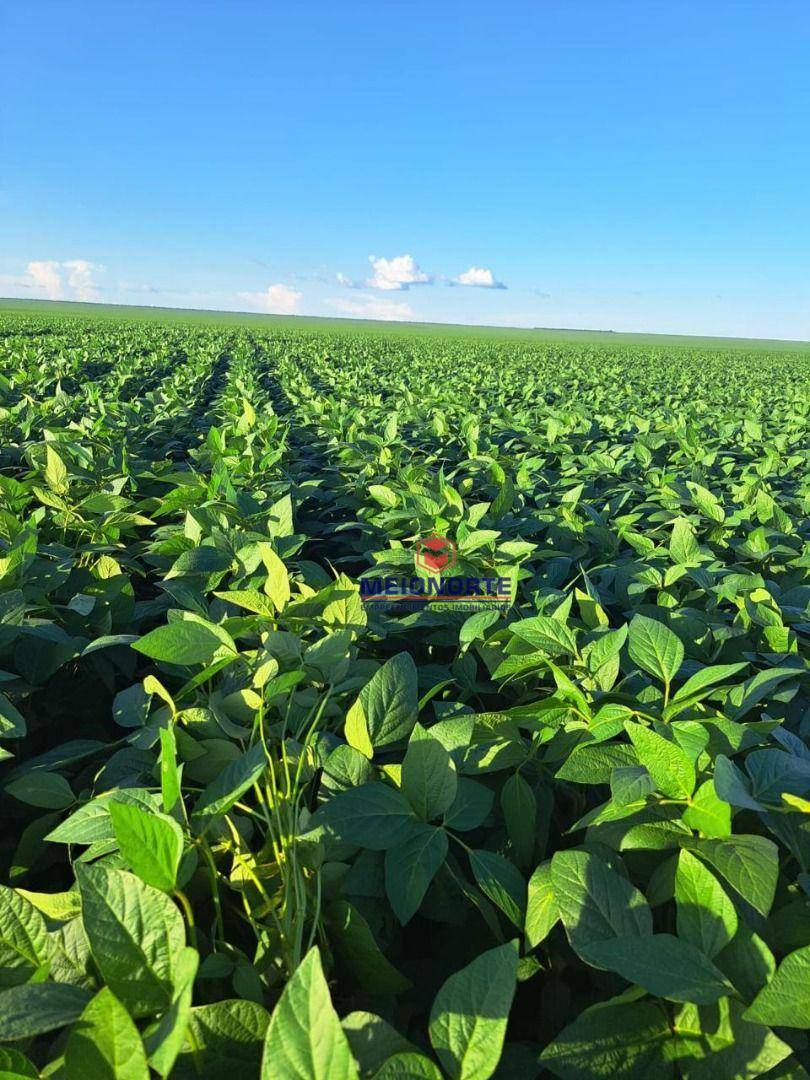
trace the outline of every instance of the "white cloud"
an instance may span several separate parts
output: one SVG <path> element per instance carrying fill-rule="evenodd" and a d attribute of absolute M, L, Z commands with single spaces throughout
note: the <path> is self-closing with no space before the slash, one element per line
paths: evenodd
<path fill-rule="evenodd" d="M 104 267 L 85 260 L 33 260 L 28 263 L 24 274 L 19 278 L 10 277 L 3 279 L 2 283 L 29 291 L 33 298 L 52 300 L 94 301 L 100 299 L 100 291 L 93 275 L 104 270 Z"/>
<path fill-rule="evenodd" d="M 496 280 L 493 273 L 490 269 L 472 266 L 452 280 L 454 284 L 463 286 L 496 289 L 504 289 L 507 287 L 503 283 Z"/>
<path fill-rule="evenodd" d="M 103 267 L 84 260 L 69 260 L 62 263 L 62 267 L 68 271 L 67 282 L 68 288 L 72 290 L 73 297 L 79 301 L 91 302 L 100 299 L 100 293 L 97 285 L 93 279 L 93 274 L 102 271 Z"/>
<path fill-rule="evenodd" d="M 63 285 L 59 262 L 53 261 L 32 261 L 27 264 L 26 274 L 30 282 L 30 287 L 38 292 L 40 298 L 55 300 L 62 298 L 63 294 Z"/>
<path fill-rule="evenodd" d="M 368 256 L 374 272 L 372 277 L 367 280 L 367 285 L 373 288 L 386 291 L 401 290 L 406 290 L 413 284 L 429 284 L 432 280 L 430 276 L 422 271 L 411 255 L 407 254 L 390 259 Z"/>
<path fill-rule="evenodd" d="M 293 314 L 297 312 L 303 294 L 299 291 L 283 284 L 279 283 L 269 286 L 264 292 L 243 292 L 238 294 L 239 299 L 264 312 L 275 314 Z"/>
<path fill-rule="evenodd" d="M 409 303 L 367 297 L 356 299 L 330 299 L 326 301 L 328 305 L 342 314 L 357 318 L 390 321 L 398 321 L 412 319 L 414 315 Z"/>
<path fill-rule="evenodd" d="M 344 288 L 354 289 L 361 288 L 361 284 L 350 278 L 345 274 L 339 271 L 335 276 L 337 283 Z"/>

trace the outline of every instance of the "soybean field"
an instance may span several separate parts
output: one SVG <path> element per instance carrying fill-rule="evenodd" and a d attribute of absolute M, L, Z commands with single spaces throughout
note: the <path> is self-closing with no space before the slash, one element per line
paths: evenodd
<path fill-rule="evenodd" d="M 509 335 L 313 322 L 106 317 L 43 311 L 0 311 L 0 1076 L 72 1080 L 371 1080 L 722 1080 L 807 1077 L 810 1066 L 810 475 L 808 471 L 810 348 Z"/>

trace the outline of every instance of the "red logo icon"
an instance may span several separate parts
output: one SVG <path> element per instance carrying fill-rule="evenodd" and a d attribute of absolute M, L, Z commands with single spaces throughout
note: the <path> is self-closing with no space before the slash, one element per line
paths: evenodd
<path fill-rule="evenodd" d="M 433 534 L 418 540 L 415 545 L 415 563 L 417 567 L 433 572 L 440 572 L 454 567 L 457 560 L 457 553 L 456 544 L 447 537 Z"/>

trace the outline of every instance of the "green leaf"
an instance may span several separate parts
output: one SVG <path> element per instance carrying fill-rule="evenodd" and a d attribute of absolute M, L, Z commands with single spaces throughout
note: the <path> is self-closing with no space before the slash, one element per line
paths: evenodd
<path fill-rule="evenodd" d="M 371 484 L 368 489 L 369 493 L 375 501 L 385 508 L 395 508 L 398 504 L 398 499 L 396 494 L 390 487 L 380 484 Z"/>
<path fill-rule="evenodd" d="M 359 1011 L 355 1011 L 344 1017 L 340 1022 L 349 1042 L 352 1053 L 358 1064 L 362 1075 L 374 1073 L 378 1069 L 393 1055 L 416 1052 L 416 1048 L 386 1021 L 374 1013 Z"/>
<path fill-rule="evenodd" d="M 810 945 L 790 953 L 779 965 L 775 973 L 766 986 L 760 991 L 744 1014 L 744 1019 L 757 1023 L 785 1027 L 810 1028 Z"/>
<path fill-rule="evenodd" d="M 728 709 L 726 713 L 730 720 L 738 721 L 745 715 L 757 704 L 768 696 L 780 685 L 790 679 L 799 677 L 800 673 L 796 668 L 767 668 L 753 676 L 742 684 L 733 688 L 728 695 Z"/>
<path fill-rule="evenodd" d="M 224 647 L 234 654 L 237 650 L 232 638 L 221 628 L 198 617 L 175 621 L 155 629 L 132 644 L 132 648 L 155 660 L 185 666 L 210 663 L 218 651 Z"/>
<path fill-rule="evenodd" d="M 468 831 L 479 827 L 485 820 L 491 811 L 494 799 L 494 793 L 481 783 L 463 777 L 458 780 L 456 796 L 444 816 L 445 827 L 458 831 Z"/>
<path fill-rule="evenodd" d="M 541 1054 L 540 1063 L 554 1075 L 564 1080 L 651 1080 L 672 1080 L 675 1066 L 667 1059 L 666 1048 L 672 1037 L 666 1016 L 660 1008 L 652 1003 L 638 1002 L 613 1004 L 609 1002 L 589 1008 L 563 1029 Z"/>
<path fill-rule="evenodd" d="M 714 838 L 730 836 L 731 830 L 731 809 L 729 805 L 718 798 L 713 780 L 709 779 L 699 786 L 682 816 L 683 822 L 692 829 L 698 830 L 707 837 Z"/>
<path fill-rule="evenodd" d="M 692 943 L 711 959 L 729 943 L 737 932 L 738 920 L 734 906 L 717 879 L 700 860 L 685 850 L 680 850 L 675 878 L 675 897 L 677 908 L 677 926 L 678 936 Z"/>
<path fill-rule="evenodd" d="M 700 950 L 693 945 L 669 934 L 655 934 L 646 936 L 619 937 L 590 943 L 583 951 L 583 958 L 593 965 L 614 971 L 630 982 L 641 986 L 653 995 L 674 1001 L 710 1004 L 729 993 L 732 989 L 723 975 Z"/>
<path fill-rule="evenodd" d="M 377 851 L 386 850 L 402 843 L 421 831 L 421 825 L 416 818 L 410 805 L 400 791 L 379 781 L 374 781 L 335 795 L 313 815 L 311 823 L 313 828 L 321 824 L 339 840 Z"/>
<path fill-rule="evenodd" d="M 629 881 L 594 854 L 580 850 L 556 852 L 551 861 L 551 884 L 559 913 L 572 947 L 579 953 L 593 943 L 618 937 L 643 936 L 652 934 L 652 913 L 644 897 Z"/>
<path fill-rule="evenodd" d="M 516 986 L 518 959 L 517 941 L 513 941 L 484 953 L 446 980 L 435 998 L 430 1016 L 429 1029 L 430 1041 L 445 1072 L 454 1080 L 486 1080 L 494 1074 L 501 1055 L 509 1013 Z"/>
<path fill-rule="evenodd" d="M 681 666 L 684 656 L 684 648 L 678 637 L 665 624 L 636 613 L 629 626 L 628 641 L 628 649 L 631 659 L 643 670 L 664 682 L 667 687 L 674 678 Z"/>
<path fill-rule="evenodd" d="M 540 864 L 529 879 L 525 925 L 524 929 L 528 948 L 533 949 L 545 939 L 559 920 L 560 916 L 553 889 L 551 875 L 551 864 L 550 860 Z"/>
<path fill-rule="evenodd" d="M 248 751 L 225 767 L 221 773 L 206 787 L 195 803 L 191 820 L 192 828 L 198 832 L 203 832 L 219 817 L 227 813 L 238 799 L 261 777 L 267 766 L 267 759 L 262 743 L 257 743 Z"/>
<path fill-rule="evenodd" d="M 519 930 L 523 929 L 526 915 L 527 895 L 526 883 L 519 870 L 507 859 L 496 853 L 485 850 L 474 850 L 469 852 L 470 863 L 476 882 L 481 890 L 510 920 Z"/>
<path fill-rule="evenodd" d="M 271 619 L 275 617 L 276 608 L 269 598 L 256 589 L 249 589 L 245 590 L 215 591 L 214 595 L 218 598 L 251 612 Z"/>
<path fill-rule="evenodd" d="M 669 546 L 670 556 L 675 564 L 690 566 L 697 565 L 700 561 L 700 552 L 693 527 L 686 518 L 678 518 L 674 521 Z"/>
<path fill-rule="evenodd" d="M 39 1071 L 33 1063 L 20 1052 L 7 1047 L 0 1047 L 0 1080 L 36 1080 L 40 1075 Z"/>
<path fill-rule="evenodd" d="M 668 720 L 674 718 L 678 713 L 700 701 L 714 688 L 720 683 L 726 682 L 730 677 L 744 669 L 747 665 L 745 662 L 710 666 L 703 668 L 690 677 L 678 690 L 673 696 L 669 706 L 664 711 L 664 718 Z"/>
<path fill-rule="evenodd" d="M 68 782 L 60 774 L 39 770 L 25 773 L 5 785 L 6 792 L 23 803 L 37 807 L 48 809 L 63 809 L 71 805 L 76 800 Z"/>
<path fill-rule="evenodd" d="M 659 791 L 674 799 L 688 799 L 693 793 L 696 782 L 696 773 L 694 764 L 685 751 L 675 742 L 671 742 L 652 730 L 631 722 L 625 722 L 625 728 L 637 753 L 639 761 L 645 766 Z"/>
<path fill-rule="evenodd" d="M 348 970 L 365 993 L 383 996 L 393 995 L 404 992 L 412 985 L 384 955 L 363 915 L 351 904 L 345 901 L 338 901 L 330 906 L 328 913 L 330 943 L 342 967 Z"/>
<path fill-rule="evenodd" d="M 534 793 L 531 787 L 519 772 L 515 772 L 503 785 L 500 798 L 503 814 L 516 863 L 521 867 L 528 867 L 532 862 L 537 834 L 537 805 Z"/>
<path fill-rule="evenodd" d="M 172 1076 L 187 1078 L 201 1076 L 208 1080 L 234 1080 L 234 1076 L 248 1078 L 258 1077 L 263 1051 L 263 1044 L 269 1021 L 268 1013 L 264 1007 L 254 1001 L 229 999 L 191 1009 L 188 1034 L 189 1052 L 182 1053 Z"/>
<path fill-rule="evenodd" d="M 46 464 L 43 474 L 46 483 L 50 489 L 58 494 L 63 495 L 67 493 L 69 487 L 68 472 L 63 460 L 50 443 L 46 443 Z"/>
<path fill-rule="evenodd" d="M 442 1074 L 436 1065 L 428 1058 L 421 1054 L 414 1052 L 404 1052 L 395 1055 L 388 1059 L 373 1076 L 373 1080 L 442 1080 Z"/>
<path fill-rule="evenodd" d="M 176 962 L 185 945 L 185 930 L 180 911 L 166 895 L 127 872 L 98 865 L 92 866 L 77 864 L 75 870 L 82 898 L 82 922 L 96 966 L 115 996 L 137 1017 L 165 1010 L 171 1005 Z"/>
<path fill-rule="evenodd" d="M 68 1080 L 148 1080 L 149 1074 L 146 1057 L 139 1032 L 126 1010 L 109 989 L 105 986 L 86 1006 L 71 1033 L 65 1049 L 65 1073 Z"/>
<path fill-rule="evenodd" d="M 177 760 L 176 736 L 173 727 L 161 728 L 160 735 L 160 774 L 163 809 L 166 814 L 171 813 L 178 806 L 182 809 L 182 789 L 181 784 L 182 772 Z"/>
<path fill-rule="evenodd" d="M 58 826 L 46 835 L 45 839 L 50 842 L 69 844 L 92 844 L 102 841 L 114 841 L 114 831 L 109 811 L 110 805 L 114 802 L 138 806 L 148 809 L 158 809 L 155 797 L 146 789 L 130 788 L 110 791 L 98 796 L 79 808 Z"/>
<path fill-rule="evenodd" d="M 429 735 L 418 723 L 414 728 L 402 763 L 401 790 L 420 819 L 427 822 L 436 819 L 449 809 L 455 799 L 457 788 L 456 768 L 448 752 L 440 742 Z"/>
<path fill-rule="evenodd" d="M 0 1041 L 13 1041 L 45 1034 L 72 1023 L 80 1016 L 91 995 L 84 987 L 60 983 L 30 983 L 8 989 L 0 993 Z"/>
<path fill-rule="evenodd" d="M 287 983 L 272 1014 L 264 1045 L 261 1069 L 261 1080 L 357 1080 L 359 1074 L 344 1033 L 332 1004 L 318 949 L 313 947 Z"/>
<path fill-rule="evenodd" d="M 509 630 L 518 637 L 528 642 L 534 647 L 554 656 L 564 653 L 577 656 L 576 638 L 574 632 L 563 622 L 558 619 L 540 615 L 510 624 Z"/>
<path fill-rule="evenodd" d="M 260 546 L 264 565 L 267 572 L 264 590 L 278 612 L 282 612 L 290 598 L 289 574 L 286 566 L 269 544 L 263 543 Z"/>
<path fill-rule="evenodd" d="M 135 806 L 114 802 L 110 806 L 110 815 L 121 855 L 131 870 L 147 884 L 169 893 L 175 888 L 177 873 L 184 846 L 182 829 L 173 818 L 155 811 L 147 811 Z"/>
<path fill-rule="evenodd" d="M 445 860 L 448 848 L 447 834 L 441 828 L 425 825 L 403 842 L 387 849 L 385 859 L 385 881 L 386 893 L 396 916 L 402 925 L 406 924 L 419 909 L 428 887 Z"/>
<path fill-rule="evenodd" d="M 375 673 L 360 693 L 359 698 L 371 743 L 375 748 L 389 745 L 406 737 L 410 734 L 417 717 L 418 696 L 416 667 L 409 653 L 401 652 L 390 659 Z"/>
<path fill-rule="evenodd" d="M 191 1006 L 194 982 L 199 966 L 199 955 L 195 949 L 186 946 L 178 955 L 175 971 L 172 1002 L 170 1007 L 164 1012 L 156 1026 L 152 1028 L 144 1040 L 150 1066 L 164 1079 L 168 1078 L 183 1047 L 191 1015 Z"/>
<path fill-rule="evenodd" d="M 733 998 L 724 998 L 712 1006 L 685 1005 L 675 1016 L 676 1047 L 678 1063 L 683 1080 L 717 1080 L 724 1077 L 755 1077 L 767 1073 L 790 1055 L 791 1048 L 766 1027 L 746 1021 L 743 1011 L 745 1006 Z"/>
<path fill-rule="evenodd" d="M 690 842 L 688 846 L 695 853 L 712 865 L 736 892 L 764 916 L 768 915 L 774 898 L 779 868 L 778 850 L 773 841 L 759 835 L 736 835 L 723 839 L 706 839 Z"/>
<path fill-rule="evenodd" d="M 0 988 L 12 987 L 28 981 L 39 971 L 47 972 L 50 954 L 48 931 L 44 918 L 36 907 L 16 891 L 5 886 L 0 886 Z"/>

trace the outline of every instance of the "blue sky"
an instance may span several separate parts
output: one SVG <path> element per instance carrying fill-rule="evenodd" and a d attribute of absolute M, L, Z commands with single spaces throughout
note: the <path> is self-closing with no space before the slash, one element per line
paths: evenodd
<path fill-rule="evenodd" d="M 8 0 L 0 16 L 0 295 L 514 325 L 583 327 L 810 339 L 810 8 L 805 0 L 598 0 L 337 2 L 90 0 Z"/>

